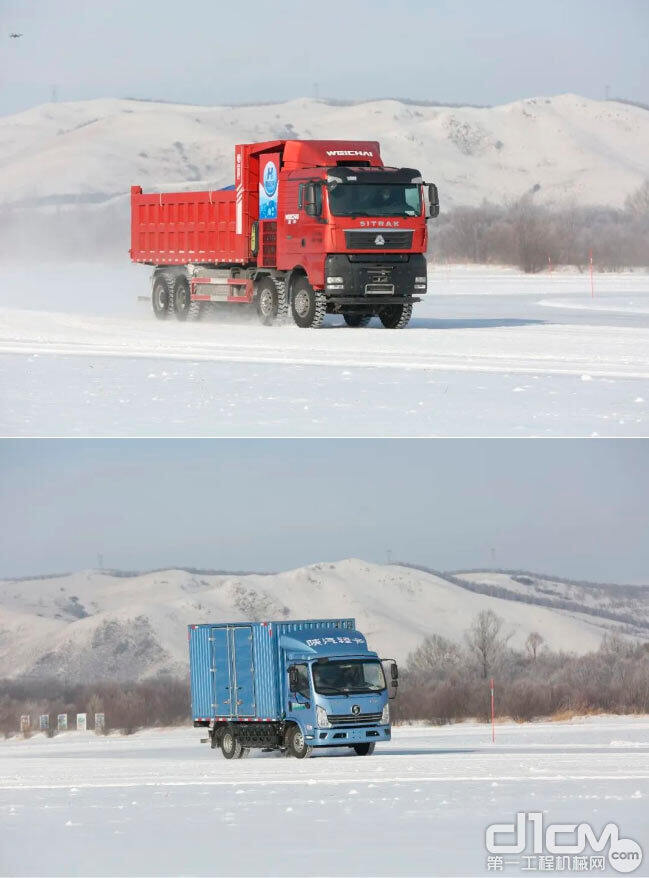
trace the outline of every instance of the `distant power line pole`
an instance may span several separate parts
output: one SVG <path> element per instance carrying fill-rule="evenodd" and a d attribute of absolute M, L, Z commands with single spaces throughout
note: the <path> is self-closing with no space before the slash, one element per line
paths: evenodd
<path fill-rule="evenodd" d="M 611 86 L 607 85 L 605 87 L 605 98 L 608 102 L 609 99 L 610 91 L 610 87 Z"/>
<path fill-rule="evenodd" d="M 97 554 L 98 566 L 99 570 L 103 570 L 103 555 L 100 553 Z"/>
<path fill-rule="evenodd" d="M 491 557 L 492 567 L 495 567 L 495 548 L 492 547 L 490 551 L 491 551 Z"/>
<path fill-rule="evenodd" d="M 314 96 L 317 101 L 319 98 L 319 83 L 315 82 L 317 83 L 314 83 Z"/>
<path fill-rule="evenodd" d="M 51 101 L 53 102 L 57 102 L 58 98 L 58 93 L 56 84 L 51 87 Z"/>
<path fill-rule="evenodd" d="M 389 564 L 391 564 L 392 549 L 388 549 L 386 550 L 387 562 Z"/>

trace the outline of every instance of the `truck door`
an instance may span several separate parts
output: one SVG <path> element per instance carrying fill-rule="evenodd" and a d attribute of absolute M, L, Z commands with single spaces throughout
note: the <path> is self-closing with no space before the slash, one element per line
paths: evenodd
<path fill-rule="evenodd" d="M 322 215 L 323 206 L 322 183 L 318 181 L 312 181 L 303 185 L 300 201 L 302 205 L 299 214 L 299 229 L 296 249 L 301 256 L 297 261 L 306 268 L 309 279 L 312 284 L 322 285 L 322 271 L 324 263 L 324 225 Z"/>
<path fill-rule="evenodd" d="M 228 644 L 228 628 L 212 628 L 210 633 L 211 653 L 211 663 L 210 667 L 212 690 L 212 714 L 218 716 L 225 716 L 230 715 L 234 712 L 231 706 L 231 671 Z"/>
<path fill-rule="evenodd" d="M 233 708 L 232 713 L 237 716 L 254 716 L 256 711 L 254 688 L 254 670 L 252 646 L 252 627 L 246 626 L 231 629 L 232 658 L 234 687 L 233 692 Z"/>

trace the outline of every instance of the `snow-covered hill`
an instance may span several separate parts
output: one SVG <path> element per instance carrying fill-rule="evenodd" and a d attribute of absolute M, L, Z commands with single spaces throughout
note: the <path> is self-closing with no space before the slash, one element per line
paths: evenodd
<path fill-rule="evenodd" d="M 112 99 L 49 104 L 0 119 L 0 204 L 29 206 L 99 204 L 123 197 L 134 182 L 145 187 L 174 187 L 183 182 L 195 186 L 223 186 L 233 181 L 233 144 L 279 138 L 356 138 L 380 140 L 385 163 L 419 168 L 439 185 L 443 207 L 513 199 L 538 186 L 537 199 L 549 203 L 603 204 L 617 206 L 649 175 L 649 110 L 612 101 L 604 102 L 570 95 L 534 98 L 491 108 L 452 108 L 410 105 L 392 99 L 342 106 L 305 98 L 275 105 L 235 107 L 207 107 Z"/>
<path fill-rule="evenodd" d="M 34 674 L 63 678 L 69 681 L 90 681 L 98 678 L 129 679 L 164 672 L 185 673 L 187 657 L 186 624 L 199 622 L 354 616 L 373 647 L 382 654 L 403 661 L 427 634 L 438 633 L 458 641 L 479 610 L 492 609 L 505 620 L 507 630 L 513 632 L 512 643 L 520 647 L 531 630 L 539 630 L 551 648 L 584 652 L 597 647 L 605 631 L 619 630 L 649 639 L 649 625 L 645 625 L 649 596 L 643 588 L 636 593 L 642 609 L 637 626 L 590 613 L 586 601 L 567 609 L 525 602 L 515 595 L 500 597 L 466 588 L 459 580 L 400 565 L 385 566 L 350 559 L 335 563 L 322 563 L 277 574 L 202 574 L 173 569 L 130 576 L 93 570 L 48 578 L 0 581 L 0 677 Z M 554 587 L 560 590 L 567 586 L 556 581 Z"/>

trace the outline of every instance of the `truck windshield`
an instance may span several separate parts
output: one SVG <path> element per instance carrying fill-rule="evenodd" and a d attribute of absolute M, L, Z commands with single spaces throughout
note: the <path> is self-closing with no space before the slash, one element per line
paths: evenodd
<path fill-rule="evenodd" d="M 330 213 L 336 216 L 366 216 L 377 217 L 400 216 L 415 216 L 421 214 L 421 194 L 419 185 L 393 184 L 384 185 L 372 184 L 330 184 L 328 188 Z"/>
<path fill-rule="evenodd" d="M 319 693 L 327 695 L 339 694 L 383 691 L 386 686 L 382 667 L 379 661 L 345 660 L 342 661 L 315 662 L 312 667 L 315 690 Z"/>

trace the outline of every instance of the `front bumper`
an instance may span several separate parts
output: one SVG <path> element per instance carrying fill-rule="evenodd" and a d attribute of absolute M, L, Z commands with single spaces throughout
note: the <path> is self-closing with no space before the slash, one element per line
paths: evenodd
<path fill-rule="evenodd" d="M 422 284 L 421 279 L 426 278 L 427 268 L 424 255 L 420 253 L 402 254 L 368 254 L 331 254 L 325 258 L 325 286 L 323 291 L 328 301 L 342 304 L 375 305 L 406 301 L 419 301 L 413 297 L 426 294 L 426 283 Z M 327 278 L 334 278 L 335 282 L 331 283 Z"/>
<path fill-rule="evenodd" d="M 344 746 L 361 743 L 378 743 L 391 740 L 391 726 L 373 726 L 361 727 L 334 727 L 325 729 L 315 728 L 307 733 L 306 737 L 310 746 Z"/>

